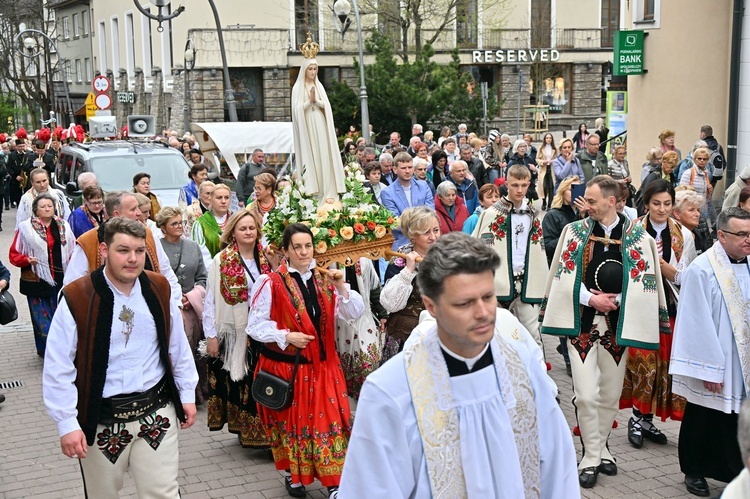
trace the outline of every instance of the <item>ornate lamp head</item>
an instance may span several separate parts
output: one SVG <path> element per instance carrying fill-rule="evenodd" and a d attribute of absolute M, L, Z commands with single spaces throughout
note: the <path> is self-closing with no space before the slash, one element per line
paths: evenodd
<path fill-rule="evenodd" d="M 320 48 L 318 43 L 312 41 L 311 36 L 311 32 L 307 31 L 307 36 L 306 43 L 300 45 L 300 49 L 303 55 L 307 59 L 314 59 L 317 55 Z"/>

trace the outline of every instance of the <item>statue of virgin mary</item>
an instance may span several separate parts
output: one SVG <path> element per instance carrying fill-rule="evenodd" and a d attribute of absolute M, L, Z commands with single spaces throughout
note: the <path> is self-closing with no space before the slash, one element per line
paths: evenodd
<path fill-rule="evenodd" d="M 319 204 L 339 201 L 339 194 L 346 191 L 342 161 L 339 152 L 330 103 L 325 90 L 318 78 L 318 66 L 315 57 L 318 51 L 318 44 L 311 41 L 309 32 L 306 43 L 300 47 L 305 58 L 295 84 L 292 89 L 291 104 L 296 164 L 296 169 L 307 193 L 317 199 Z"/>

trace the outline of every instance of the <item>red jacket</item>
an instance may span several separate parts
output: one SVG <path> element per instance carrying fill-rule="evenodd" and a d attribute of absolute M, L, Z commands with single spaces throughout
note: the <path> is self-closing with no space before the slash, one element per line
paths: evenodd
<path fill-rule="evenodd" d="M 437 193 L 435 196 L 435 207 L 439 222 L 440 229 L 442 234 L 454 231 L 461 231 L 464 223 L 469 216 L 468 210 L 465 204 L 464 199 L 459 196 L 456 196 L 455 201 L 455 221 L 449 216 L 447 208 L 444 205 Z"/>

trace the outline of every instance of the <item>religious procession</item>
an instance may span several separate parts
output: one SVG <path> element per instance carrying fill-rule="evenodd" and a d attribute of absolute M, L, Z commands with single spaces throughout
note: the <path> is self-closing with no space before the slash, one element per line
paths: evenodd
<path fill-rule="evenodd" d="M 622 471 L 611 439 L 626 434 L 629 454 L 647 457 L 668 445 L 675 446 L 683 496 L 750 498 L 750 311 L 750 164 L 727 186 L 728 158 L 709 123 L 696 128 L 686 155 L 674 145 L 677 134 L 667 117 L 640 167 L 629 160 L 628 143 L 601 118 L 572 130 L 538 133 L 414 123 L 406 141 L 399 131 L 339 130 L 318 63 L 319 45 L 307 32 L 299 70 L 290 90 L 290 138 L 294 153 L 286 167 L 266 163 L 269 151 L 255 146 L 234 172 L 198 133 L 117 131 L 117 140 L 99 140 L 79 125 L 0 133 L 1 227 L 13 227 L 7 267 L 0 262 L 0 324 L 11 324 L 27 305 L 41 376 L 43 405 L 59 438 L 59 452 L 76 464 L 84 497 L 116 499 L 130 483 L 137 498 L 177 498 L 185 495 L 184 449 L 198 424 L 213 434 L 231 433 L 249 460 L 272 462 L 280 480 L 266 497 L 397 498 L 551 498 L 606 497 Z M 659 428 L 678 421 L 677 442 Z M 553 363 L 561 361 L 565 374 L 552 380 Z M 0 393 L 0 411 L 17 402 Z M 158 157 L 158 168 L 145 167 L 149 153 Z M 14 304 L 10 289 L 27 297 Z M 564 405 L 572 405 L 574 418 L 566 417 Z M 167 187 L 176 174 L 182 187 Z"/>

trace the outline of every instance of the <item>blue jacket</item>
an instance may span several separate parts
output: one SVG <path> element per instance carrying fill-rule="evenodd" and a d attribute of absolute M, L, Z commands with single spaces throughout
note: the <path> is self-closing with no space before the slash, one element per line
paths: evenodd
<path fill-rule="evenodd" d="M 435 209 L 434 202 L 434 198 L 430 189 L 426 182 L 412 178 L 410 190 L 411 192 L 411 205 L 409 204 L 405 193 L 403 187 L 399 181 L 395 181 L 382 190 L 381 195 L 381 204 L 397 216 L 401 215 L 403 211 L 410 207 L 425 206 Z M 392 248 L 397 248 L 409 242 L 400 230 L 397 229 L 392 232 L 396 240 Z"/>
<path fill-rule="evenodd" d="M 468 211 L 473 214 L 479 204 L 478 197 L 478 189 L 474 181 L 470 181 L 467 177 L 460 185 L 448 175 L 447 179 L 454 183 L 457 189 L 457 195 L 464 199 Z"/>

